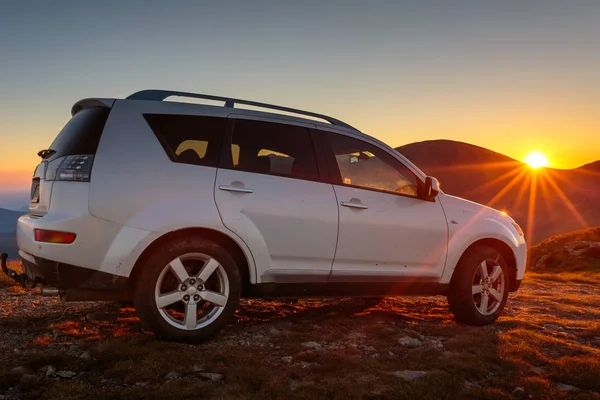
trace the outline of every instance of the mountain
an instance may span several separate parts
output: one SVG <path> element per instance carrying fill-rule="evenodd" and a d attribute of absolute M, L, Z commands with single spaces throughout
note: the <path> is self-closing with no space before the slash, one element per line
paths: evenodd
<path fill-rule="evenodd" d="M 7 253 L 10 259 L 16 258 L 18 250 L 16 242 L 16 228 L 17 220 L 24 212 L 13 211 L 0 208 L 0 253 Z"/>
<path fill-rule="evenodd" d="M 530 244 L 535 244 L 550 236 L 585 228 L 600 225 L 600 173 L 600 160 L 575 169 L 563 170 L 549 168 L 534 170 L 523 163 L 506 156 L 478 146 L 447 140 L 432 140 L 402 146 L 396 149 L 428 174 L 439 179 L 443 192 L 461 197 L 505 211 L 519 223 L 527 234 Z"/>

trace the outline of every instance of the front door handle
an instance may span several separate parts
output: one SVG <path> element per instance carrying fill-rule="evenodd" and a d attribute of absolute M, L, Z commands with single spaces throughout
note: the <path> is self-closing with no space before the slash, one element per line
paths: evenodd
<path fill-rule="evenodd" d="M 355 208 L 360 209 L 368 209 L 368 206 L 360 203 L 343 201 L 340 204 L 345 207 Z"/>
<path fill-rule="evenodd" d="M 253 193 L 253 190 L 248 188 L 235 186 L 221 185 L 219 187 L 220 191 L 221 190 L 233 192 L 246 193 Z"/>

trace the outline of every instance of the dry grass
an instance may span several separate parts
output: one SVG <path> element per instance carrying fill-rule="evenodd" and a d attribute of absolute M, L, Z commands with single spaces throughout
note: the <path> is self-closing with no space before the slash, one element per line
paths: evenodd
<path fill-rule="evenodd" d="M 600 314 L 595 306 L 600 303 L 599 275 L 566 274 L 558 276 L 529 273 L 521 291 L 512 295 L 504 315 L 494 326 L 472 327 L 456 324 L 449 316 L 444 298 L 386 298 L 381 303 L 349 298 L 330 300 L 306 299 L 293 304 L 275 301 L 248 300 L 243 302 L 233 322 L 214 340 L 198 345 L 160 342 L 142 327 L 131 308 L 121 308 L 115 303 L 62 303 L 55 299 L 37 297 L 29 289 L 20 294 L 12 287 L 0 288 L 0 363 L 5 367 L 0 373 L 0 393 L 10 398 L 75 399 L 126 399 L 179 397 L 233 399 L 279 399 L 283 398 L 322 399 L 554 399 L 566 398 L 600 399 Z M 72 380 L 45 376 L 39 369 L 48 365 L 78 373 Z M 392 373 L 403 370 L 426 371 L 430 375 L 407 382 Z M 404 336 L 422 339 L 422 346 L 410 348 L 398 344 L 397 339 Z M 17 366 L 26 367 L 34 377 L 24 381 L 21 373 L 10 371 Z M 222 375 L 222 380 L 214 382 L 201 376 L 201 370 Z M 112 318 L 90 321 L 85 316 L 91 313 L 99 313 Z M 573 385 L 580 390 L 569 392 L 561 391 L 559 384 Z"/>

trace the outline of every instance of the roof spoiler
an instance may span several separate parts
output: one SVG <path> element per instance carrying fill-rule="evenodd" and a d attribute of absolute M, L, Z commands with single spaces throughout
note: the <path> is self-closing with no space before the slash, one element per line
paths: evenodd
<path fill-rule="evenodd" d="M 71 115 L 74 116 L 80 111 L 84 109 L 95 107 L 111 108 L 115 101 L 115 99 L 101 98 L 87 98 L 79 101 L 74 104 L 71 110 Z"/>

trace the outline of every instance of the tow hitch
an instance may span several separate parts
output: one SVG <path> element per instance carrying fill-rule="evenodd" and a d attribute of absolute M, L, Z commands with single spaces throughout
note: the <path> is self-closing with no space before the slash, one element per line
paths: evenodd
<path fill-rule="evenodd" d="M 2 271 L 9 277 L 18 283 L 24 286 L 28 283 L 29 279 L 26 274 L 23 273 L 19 274 L 7 266 L 7 258 L 8 256 L 5 252 L 0 255 L 0 263 Z"/>

